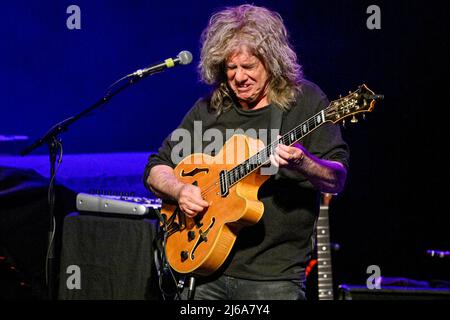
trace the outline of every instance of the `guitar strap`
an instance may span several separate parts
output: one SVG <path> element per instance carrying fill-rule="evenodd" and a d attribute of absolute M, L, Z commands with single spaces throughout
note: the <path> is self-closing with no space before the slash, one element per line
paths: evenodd
<path fill-rule="evenodd" d="M 272 129 L 278 129 L 279 131 L 280 136 L 281 134 L 281 130 L 283 115 L 284 114 L 282 110 L 278 107 L 274 105 L 272 105 L 271 110 L 271 115 L 269 131 L 270 133 Z M 272 139 L 272 134 L 270 134 L 270 139 Z M 274 141 L 270 141 L 271 144 Z"/>

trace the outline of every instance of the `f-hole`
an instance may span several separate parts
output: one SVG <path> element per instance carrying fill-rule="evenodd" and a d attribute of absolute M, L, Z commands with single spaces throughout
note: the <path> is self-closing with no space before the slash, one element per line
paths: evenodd
<path fill-rule="evenodd" d="M 194 247 L 191 253 L 191 258 L 192 260 L 196 257 L 194 255 L 196 250 L 201 243 L 203 242 L 207 242 L 207 235 L 210 230 L 213 226 L 215 222 L 215 217 L 212 217 L 211 222 L 211 223 L 208 227 L 203 233 L 202 230 L 199 230 L 200 237 L 198 238 L 197 242 Z"/>
<path fill-rule="evenodd" d="M 209 173 L 209 168 L 196 168 L 190 171 L 185 172 L 184 168 L 181 172 L 181 176 L 183 177 L 190 176 L 194 176 L 198 174 L 199 173 L 204 172 Z"/>

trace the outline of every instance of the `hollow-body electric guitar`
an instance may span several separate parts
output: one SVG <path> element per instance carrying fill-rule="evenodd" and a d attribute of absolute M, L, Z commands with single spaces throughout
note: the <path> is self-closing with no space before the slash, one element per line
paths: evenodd
<path fill-rule="evenodd" d="M 163 201 L 161 213 L 165 220 L 164 225 L 166 236 L 165 252 L 167 260 L 172 268 L 179 273 L 206 276 L 217 270 L 225 261 L 231 250 L 239 232 L 243 227 L 255 224 L 261 219 L 264 211 L 263 203 L 258 200 L 257 196 L 259 188 L 270 176 L 260 174 L 261 167 L 270 162 L 270 157 L 279 143 L 290 146 L 326 122 L 336 123 L 353 115 L 351 122 L 356 122 L 355 114 L 373 111 L 375 100 L 383 97 L 377 95 L 365 85 L 361 85 L 357 90 L 332 102 L 325 108 L 267 146 L 260 141 L 243 135 L 234 135 L 226 142 L 220 152 L 214 157 L 201 153 L 192 154 L 183 159 L 174 169 L 174 173 L 180 181 L 198 186 L 205 201 L 210 203 L 209 207 L 194 218 L 186 217 L 175 203 Z"/>

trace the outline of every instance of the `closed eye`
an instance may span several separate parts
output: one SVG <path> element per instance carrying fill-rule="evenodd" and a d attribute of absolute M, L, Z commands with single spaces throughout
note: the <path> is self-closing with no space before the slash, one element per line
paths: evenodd
<path fill-rule="evenodd" d="M 256 66 L 256 64 L 251 64 L 247 65 L 242 65 L 243 68 L 246 69 L 250 70 L 255 68 Z"/>

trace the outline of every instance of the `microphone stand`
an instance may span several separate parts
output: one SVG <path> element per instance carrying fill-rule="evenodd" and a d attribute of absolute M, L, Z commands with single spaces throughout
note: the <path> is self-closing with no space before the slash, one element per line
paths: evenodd
<path fill-rule="evenodd" d="M 58 151 L 61 153 L 58 162 L 58 166 L 62 161 L 62 143 L 58 136 L 63 132 L 67 131 L 71 125 L 81 118 L 91 113 L 96 109 L 103 105 L 116 95 L 139 80 L 148 75 L 163 71 L 161 70 L 155 70 L 154 72 L 143 74 L 134 74 L 128 75 L 120 79 L 111 85 L 110 88 L 122 80 L 129 78 L 131 79 L 113 91 L 109 91 L 99 100 L 92 105 L 81 112 L 58 123 L 49 129 L 49 131 L 31 145 L 22 150 L 20 154 L 24 156 L 28 154 L 43 144 L 47 144 L 49 149 L 50 171 L 50 179 L 48 191 L 49 215 L 48 244 L 46 262 L 46 280 L 47 298 L 51 300 L 56 298 L 54 284 L 54 265 L 55 255 L 54 240 L 56 231 L 55 216 L 54 218 L 55 208 L 55 201 L 56 197 L 55 190 L 56 162 Z"/>

